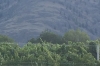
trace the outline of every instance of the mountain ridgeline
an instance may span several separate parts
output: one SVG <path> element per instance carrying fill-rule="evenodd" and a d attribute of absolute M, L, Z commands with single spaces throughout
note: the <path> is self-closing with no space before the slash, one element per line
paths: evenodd
<path fill-rule="evenodd" d="M 0 0 L 0 34 L 2 34 L 7 35 L 11 37 L 18 42 L 24 43 L 26 41 L 33 37 L 37 37 L 43 31 L 47 29 L 58 34 L 62 35 L 67 31 L 71 29 L 75 29 L 79 28 L 84 31 L 88 33 L 91 38 L 91 39 L 95 39 L 100 37 L 100 29 L 99 31 L 100 25 L 99 27 L 100 23 L 100 0 Z"/>

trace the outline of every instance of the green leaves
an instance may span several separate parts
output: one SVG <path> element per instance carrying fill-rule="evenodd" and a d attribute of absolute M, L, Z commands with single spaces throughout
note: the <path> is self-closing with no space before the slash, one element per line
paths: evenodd
<path fill-rule="evenodd" d="M 62 37 L 55 34 L 51 32 L 46 31 L 40 34 L 39 38 L 36 39 L 32 38 L 27 44 L 22 47 L 20 47 L 16 44 L 15 43 L 11 43 L 12 40 L 5 36 L 2 36 L 0 35 L 0 65 L 18 65 L 16 66 L 23 65 L 21 66 L 26 65 L 43 66 L 72 66 L 74 63 L 74 66 L 81 66 L 82 63 L 87 65 L 84 66 L 93 66 L 93 64 L 99 64 L 100 62 L 99 63 L 96 59 L 96 45 L 100 43 L 97 39 L 97 41 L 89 41 L 89 38 L 87 34 L 79 30 L 71 30 L 69 31 Z M 77 65 L 77 63 L 80 63 L 80 65 Z M 87 41 L 88 39 L 88 43 Z"/>
<path fill-rule="evenodd" d="M 60 36 L 52 32 L 48 31 L 44 31 L 44 33 L 43 31 L 37 39 L 35 39 L 33 38 L 29 40 L 29 42 L 34 43 L 38 43 L 47 42 L 55 44 L 59 43 L 58 44 L 64 43 L 63 38 Z"/>
<path fill-rule="evenodd" d="M 10 42 L 10 43 L 14 42 L 14 40 L 10 38 L 9 37 L 4 35 L 0 35 L 0 43 L 3 42 Z"/>
<path fill-rule="evenodd" d="M 11 45 L 7 44 L 0 44 L 0 61 L 1 65 L 10 65 L 12 64 L 13 66 L 15 65 L 19 66 L 20 65 L 33 65 L 42 66 L 40 65 L 45 66 L 49 65 L 52 66 L 69 66 L 74 64 L 74 66 L 77 66 L 77 63 L 81 63 L 80 64 L 79 66 L 81 66 L 82 62 L 84 64 L 88 64 L 84 66 L 88 66 L 89 65 L 94 66 L 92 65 L 97 63 L 97 61 L 94 57 L 90 51 L 89 53 L 89 46 L 85 44 L 82 42 L 73 42 L 69 41 L 67 45 L 65 44 L 61 44 L 63 45 L 59 44 L 43 43 L 39 43 L 35 44 L 29 43 L 25 45 L 21 48 L 15 44 Z M 99 65 L 99 62 L 98 63 Z M 70 64 L 71 63 L 73 64 Z"/>
<path fill-rule="evenodd" d="M 64 37 L 65 41 L 80 42 L 87 42 L 85 41 L 90 40 L 89 36 L 84 32 L 79 30 L 79 29 L 75 30 L 69 30 L 69 31 L 65 33 Z"/>

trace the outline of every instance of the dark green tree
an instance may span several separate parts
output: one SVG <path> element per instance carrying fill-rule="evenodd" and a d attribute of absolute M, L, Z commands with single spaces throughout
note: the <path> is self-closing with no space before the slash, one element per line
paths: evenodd
<path fill-rule="evenodd" d="M 14 40 L 9 37 L 5 35 L 0 35 L 0 42 L 14 42 Z"/>
<path fill-rule="evenodd" d="M 99 44 L 95 41 L 91 41 L 90 43 L 89 41 L 89 47 L 88 45 L 89 49 L 89 51 L 96 59 L 97 57 L 97 44 Z"/>
<path fill-rule="evenodd" d="M 43 31 L 40 35 L 36 40 L 33 38 L 30 40 L 28 41 L 34 43 L 49 42 L 54 44 L 58 43 L 59 44 L 63 43 L 63 39 L 62 36 L 60 36 L 52 32 L 48 31 Z"/>
<path fill-rule="evenodd" d="M 58 43 L 59 44 L 63 43 L 63 41 L 62 37 L 52 32 L 48 31 L 45 31 L 41 33 L 39 38 L 41 38 L 43 42 L 44 41 L 54 43 Z"/>
<path fill-rule="evenodd" d="M 87 33 L 84 32 L 78 29 L 76 30 L 69 30 L 69 31 L 65 33 L 64 38 L 64 39 L 66 42 L 70 41 L 75 42 L 87 42 L 85 41 L 90 40 L 90 38 Z"/>
<path fill-rule="evenodd" d="M 28 41 L 28 42 L 35 43 L 37 42 L 35 38 L 33 38 Z"/>

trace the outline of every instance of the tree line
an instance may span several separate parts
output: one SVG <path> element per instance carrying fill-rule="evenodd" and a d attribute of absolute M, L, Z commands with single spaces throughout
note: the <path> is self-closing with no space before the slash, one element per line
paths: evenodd
<path fill-rule="evenodd" d="M 54 33 L 47 30 L 42 32 L 38 38 L 33 38 L 28 41 L 29 42 L 35 43 L 39 43 L 43 41 L 44 42 L 49 42 L 55 44 L 59 43 L 57 44 L 67 43 L 68 41 L 77 42 L 87 42 L 85 41 L 90 40 L 90 38 L 87 33 L 84 32 L 78 29 L 76 30 L 70 30 L 67 32 L 62 36 L 59 35 Z"/>
<path fill-rule="evenodd" d="M 100 44 L 100 42 L 99 40 L 91 41 L 89 37 L 86 33 L 79 30 L 71 30 L 67 32 L 66 32 L 63 37 L 48 31 L 45 31 L 40 34 L 40 36 L 36 39 L 33 38 L 28 41 L 28 43 L 27 43 L 22 47 L 21 47 L 17 44 L 10 38 L 6 36 L 0 35 L 0 66 L 12 66 L 10 65 L 17 66 L 23 66 L 27 65 L 28 66 L 28 65 L 39 66 L 83 66 L 81 65 L 86 66 L 100 66 L 100 61 L 97 61 L 96 58 L 97 53 L 96 50 L 96 45 L 99 44 Z"/>

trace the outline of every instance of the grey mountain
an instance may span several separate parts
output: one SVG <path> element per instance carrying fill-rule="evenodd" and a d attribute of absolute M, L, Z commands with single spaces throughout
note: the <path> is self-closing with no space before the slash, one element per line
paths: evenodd
<path fill-rule="evenodd" d="M 100 29 L 99 31 L 100 25 L 100 0 L 0 0 L 0 34 L 4 34 L 9 36 L 16 40 L 17 42 L 21 42 L 21 43 L 25 42 L 33 37 L 37 37 L 41 32 L 47 29 L 52 31 L 58 34 L 64 35 L 63 34 L 70 29 L 75 29 L 79 28 L 84 31 L 88 33 L 91 38 L 94 39 L 100 37 Z"/>

